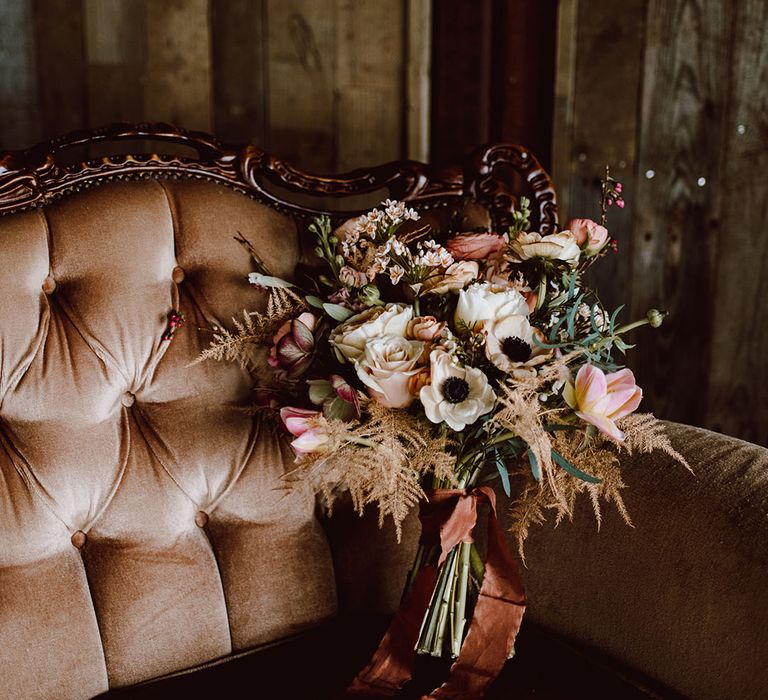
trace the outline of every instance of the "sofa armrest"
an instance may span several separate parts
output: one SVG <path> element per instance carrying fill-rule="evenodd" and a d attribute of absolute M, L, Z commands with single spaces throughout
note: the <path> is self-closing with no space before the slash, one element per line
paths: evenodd
<path fill-rule="evenodd" d="M 768 449 L 696 428 L 668 423 L 669 433 L 675 447 L 685 455 L 695 471 L 693 475 L 661 453 L 638 457 L 625 464 L 622 472 L 629 487 L 624 496 L 635 526 L 629 529 L 616 513 L 607 508 L 599 532 L 587 499 L 577 504 L 574 522 L 534 530 L 526 546 L 527 570 L 523 571 L 529 596 L 528 619 L 565 636 L 587 644 L 618 659 L 687 696 L 699 698 L 762 698 L 768 685 L 768 597 Z"/>

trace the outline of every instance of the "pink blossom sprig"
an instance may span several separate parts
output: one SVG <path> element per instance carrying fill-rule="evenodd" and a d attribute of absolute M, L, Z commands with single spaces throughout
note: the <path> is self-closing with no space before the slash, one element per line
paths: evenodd
<path fill-rule="evenodd" d="M 600 201 L 601 213 L 601 225 L 605 226 L 607 221 L 607 209 L 614 204 L 622 210 L 625 205 L 625 201 L 622 196 L 623 185 L 610 176 L 609 166 L 606 165 L 605 175 L 601 182 L 601 197 Z"/>

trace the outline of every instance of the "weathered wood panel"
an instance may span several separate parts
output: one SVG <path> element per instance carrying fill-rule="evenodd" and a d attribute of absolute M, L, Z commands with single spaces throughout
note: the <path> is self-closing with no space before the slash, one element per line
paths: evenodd
<path fill-rule="evenodd" d="M 85 120 L 85 99 L 86 87 L 83 77 L 85 68 L 84 53 L 84 28 L 83 5 L 66 0 L 35 0 L 33 4 L 33 26 L 35 34 L 38 95 L 43 137 L 50 138 L 61 132 L 81 128 Z"/>
<path fill-rule="evenodd" d="M 30 145 L 40 134 L 39 108 L 31 6 L 28 0 L 5 0 L 0 6 L 0 144 L 2 148 L 20 148 Z"/>
<path fill-rule="evenodd" d="M 145 113 L 155 121 L 167 121 L 189 129 L 211 130 L 212 122 L 212 88 L 209 8 L 207 0 L 146 0 L 146 76 L 144 102 Z"/>
<path fill-rule="evenodd" d="M 214 131 L 230 142 L 264 144 L 266 133 L 266 99 L 267 95 L 266 74 L 266 4 L 264 0 L 212 0 L 211 11 L 213 88 L 214 92 Z"/>
<path fill-rule="evenodd" d="M 429 160 L 430 128 L 430 78 L 432 58 L 432 17 L 433 11 L 432 0 L 407 0 L 407 8 L 406 31 L 407 35 L 406 56 L 406 105 L 407 157 L 414 160 L 425 161 Z"/>
<path fill-rule="evenodd" d="M 591 270 L 590 281 L 600 288 L 603 301 L 610 308 L 630 301 L 628 287 L 633 214 L 634 209 L 638 119 L 646 0 L 626 0 L 618 14 L 614 3 L 594 0 L 567 0 L 559 6 L 558 62 L 553 135 L 553 175 L 558 188 L 558 202 L 563 224 L 573 217 L 597 218 L 600 180 L 606 165 L 610 165 L 613 176 L 621 181 L 625 189 L 627 205 L 623 211 L 614 207 L 610 214 L 609 227 L 612 235 L 618 238 L 621 255 L 610 255 Z"/>
<path fill-rule="evenodd" d="M 630 309 L 634 316 L 643 316 L 649 308 L 663 306 L 671 312 L 667 323 L 657 331 L 642 333 L 642 351 L 632 355 L 639 381 L 645 390 L 646 406 L 665 418 L 701 425 L 705 417 L 713 331 L 715 257 L 718 234 L 720 172 L 719 164 L 727 98 L 731 15 L 731 3 L 684 0 L 651 0 L 648 5 L 642 104 L 637 165 L 639 172 L 655 176 L 637 178 L 635 202 L 635 225 L 632 242 L 632 289 Z"/>
<path fill-rule="evenodd" d="M 717 238 L 716 249 L 717 272 L 713 295 L 714 315 L 706 426 L 756 442 L 768 445 L 768 235 L 765 230 L 768 219 L 768 181 L 764 175 L 768 170 L 768 4 L 762 0 L 741 0 L 736 6 L 733 30 L 733 58 L 730 68 L 729 110 L 725 125 L 720 186 L 722 203 L 720 224 L 712 223 L 713 235 Z"/>
<path fill-rule="evenodd" d="M 96 126 L 117 121 L 140 121 L 145 119 L 144 98 L 144 83 L 146 40 L 144 3 L 133 0 L 85 0 L 86 50 L 86 78 L 78 77 L 87 87 L 87 120 L 89 125 Z"/>
<path fill-rule="evenodd" d="M 303 0 L 267 0 L 268 126 L 267 144 L 270 149 L 309 168 L 319 170 L 334 170 L 336 162 L 335 87 L 336 0 L 319 0 L 309 3 Z"/>
<path fill-rule="evenodd" d="M 344 171 L 369 164 L 395 160 L 402 157 L 404 97 L 404 4 L 399 0 L 380 0 L 376 2 L 360 2 L 356 0 L 338 0 L 336 34 L 336 81 L 337 168 Z"/>

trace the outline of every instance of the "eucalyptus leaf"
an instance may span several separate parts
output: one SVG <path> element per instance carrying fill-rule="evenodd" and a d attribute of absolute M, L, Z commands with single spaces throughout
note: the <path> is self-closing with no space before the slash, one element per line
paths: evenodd
<path fill-rule="evenodd" d="M 336 321 L 342 322 L 354 315 L 354 312 L 338 304 L 327 303 L 323 303 L 322 307 L 327 314 Z"/>
<path fill-rule="evenodd" d="M 532 474 L 534 478 L 537 482 L 541 481 L 542 476 L 540 467 L 536 458 L 534 454 L 530 448 L 528 448 L 527 453 L 528 458 L 530 465 Z"/>
<path fill-rule="evenodd" d="M 312 295 L 305 296 L 305 300 L 309 305 L 319 309 L 322 309 L 325 302 L 320 298 L 316 296 Z"/>
<path fill-rule="evenodd" d="M 561 455 L 556 451 L 552 449 L 552 456 L 556 463 L 568 473 L 588 483 L 595 484 L 601 483 L 602 480 L 596 477 L 587 474 L 571 464 Z"/>
<path fill-rule="evenodd" d="M 511 497 L 511 489 L 509 475 L 508 470 L 504 464 L 497 452 L 496 461 L 496 466 L 498 470 L 501 480 L 503 489 L 507 497 Z"/>
<path fill-rule="evenodd" d="M 259 286 L 275 288 L 290 288 L 294 286 L 292 283 L 277 277 L 254 272 L 249 274 L 248 278 L 250 283 Z"/>

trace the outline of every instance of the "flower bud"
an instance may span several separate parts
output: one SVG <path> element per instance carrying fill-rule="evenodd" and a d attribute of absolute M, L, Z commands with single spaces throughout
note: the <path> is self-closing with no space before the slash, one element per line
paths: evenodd
<path fill-rule="evenodd" d="M 656 328 L 661 326 L 666 315 L 666 313 L 661 312 L 656 309 L 651 309 L 647 314 L 647 318 L 651 327 Z"/>
<path fill-rule="evenodd" d="M 380 304 L 380 292 L 377 286 L 372 284 L 368 284 L 363 287 L 358 294 L 359 301 L 367 306 L 375 306 Z"/>

